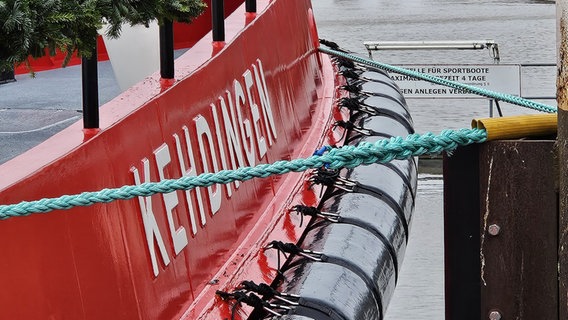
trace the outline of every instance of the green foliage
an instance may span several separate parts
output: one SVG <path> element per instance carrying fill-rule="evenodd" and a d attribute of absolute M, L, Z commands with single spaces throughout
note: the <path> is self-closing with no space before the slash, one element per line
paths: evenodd
<path fill-rule="evenodd" d="M 200 0 L 43 0 L 0 0 L 0 71 L 10 70 L 16 64 L 25 61 L 29 55 L 40 57 L 47 54 L 54 55 L 56 48 L 68 53 L 67 60 L 76 49 L 79 55 L 89 57 L 96 43 L 97 30 L 101 28 L 104 21 L 109 25 L 105 33 L 111 37 L 119 37 L 122 25 L 126 23 L 133 25 L 139 24 L 147 25 L 153 20 L 157 19 L 159 23 L 170 21 L 190 22 L 203 11 L 205 4 Z"/>

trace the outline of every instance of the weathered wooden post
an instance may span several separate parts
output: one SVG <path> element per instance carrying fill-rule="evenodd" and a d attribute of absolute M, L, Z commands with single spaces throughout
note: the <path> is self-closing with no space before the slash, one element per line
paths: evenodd
<path fill-rule="evenodd" d="M 559 34 L 558 91 L 560 110 L 560 119 L 558 140 L 552 133 L 556 127 L 556 115 L 534 118 L 526 125 L 519 125 L 519 117 L 499 118 L 500 123 L 491 130 L 508 126 L 517 131 L 518 135 L 503 135 L 487 133 L 491 140 L 482 144 L 459 148 L 450 157 L 444 156 L 444 211 L 446 314 L 446 320 L 568 319 L 568 243 L 568 148 L 567 103 L 568 73 L 564 70 L 568 63 L 563 58 L 568 52 L 568 42 L 563 24 L 568 20 L 568 0 L 564 0 L 563 7 L 559 7 Z M 534 132 L 524 132 L 530 126 L 541 129 Z M 552 132 L 544 129 L 549 127 L 552 122 Z M 534 125 L 543 120 L 541 126 Z M 488 119 L 475 121 L 480 123 Z"/>
<path fill-rule="evenodd" d="M 492 140 L 483 144 L 459 148 L 452 156 L 444 158 L 444 183 L 446 320 L 566 319 L 565 315 L 559 317 L 558 254 L 558 215 L 555 160 L 555 140 L 548 139 Z"/>
<path fill-rule="evenodd" d="M 559 292 L 559 319 L 568 319 L 568 201 L 568 0 L 556 0 L 557 12 L 557 93 L 558 115 L 558 136 L 557 140 L 559 159 L 559 224 L 558 235 L 559 239 L 558 252 Z"/>

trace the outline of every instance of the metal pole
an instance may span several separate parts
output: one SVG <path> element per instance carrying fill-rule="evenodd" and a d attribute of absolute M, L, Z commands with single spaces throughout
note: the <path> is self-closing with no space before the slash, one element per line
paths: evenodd
<path fill-rule="evenodd" d="M 246 12 L 252 13 L 256 13 L 257 11 L 256 0 L 246 0 L 245 4 Z"/>
<path fill-rule="evenodd" d="M 498 110 L 499 117 L 503 117 L 503 114 L 499 104 L 499 100 L 495 99 L 494 101 L 496 106 L 497 112 Z"/>
<path fill-rule="evenodd" d="M 174 79 L 174 43 L 173 26 L 173 22 L 169 20 L 165 20 L 159 28 L 160 44 L 160 71 L 162 79 Z"/>
<path fill-rule="evenodd" d="M 251 22 L 256 18 L 257 6 L 256 0 L 246 0 L 245 5 L 245 24 L 247 24 L 247 25 Z"/>
<path fill-rule="evenodd" d="M 212 12 L 212 24 L 213 42 L 225 42 L 224 14 L 224 0 L 212 0 L 211 4 Z"/>
<path fill-rule="evenodd" d="M 0 84 L 16 81 L 15 79 L 14 70 L 12 69 L 13 70 L 4 71 L 0 72 Z"/>
<path fill-rule="evenodd" d="M 557 140 L 559 159 L 559 163 L 558 167 L 560 172 L 559 181 L 559 188 L 558 247 L 559 310 L 559 319 L 568 319 L 568 0 L 556 0 L 557 18 L 557 93 L 558 115 L 558 136 Z"/>
<path fill-rule="evenodd" d="M 83 116 L 84 129 L 94 129 L 99 128 L 99 108 L 98 85 L 97 49 L 95 40 L 95 46 L 90 58 L 82 57 L 82 94 Z"/>

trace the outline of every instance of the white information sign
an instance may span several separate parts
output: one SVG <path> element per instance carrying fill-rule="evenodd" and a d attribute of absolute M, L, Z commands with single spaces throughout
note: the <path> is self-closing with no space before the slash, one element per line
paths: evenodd
<path fill-rule="evenodd" d="M 520 65 L 500 65 L 489 64 L 485 65 L 398 65 L 401 67 L 415 71 L 432 75 L 444 79 L 458 82 L 494 91 L 513 95 L 520 96 L 521 92 L 521 86 Z M 449 87 L 435 84 L 408 76 L 394 73 L 390 75 L 400 88 L 404 96 L 408 98 L 480 98 L 480 96 Z"/>

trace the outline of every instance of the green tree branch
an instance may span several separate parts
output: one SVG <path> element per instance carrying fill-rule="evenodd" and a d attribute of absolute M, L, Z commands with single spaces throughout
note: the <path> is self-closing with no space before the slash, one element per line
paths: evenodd
<path fill-rule="evenodd" d="M 97 31 L 103 26 L 103 22 L 107 23 L 108 27 L 105 32 L 107 36 L 115 38 L 119 36 L 123 24 L 136 25 L 147 25 L 153 20 L 157 20 L 159 24 L 166 20 L 184 22 L 189 23 L 203 11 L 205 4 L 200 0 L 46 0 L 0 0 L 0 71 L 11 70 L 15 64 L 27 61 L 28 56 L 41 57 L 47 54 L 54 55 L 56 48 L 67 53 L 65 65 L 75 50 L 81 56 L 89 57 L 96 43 Z"/>

